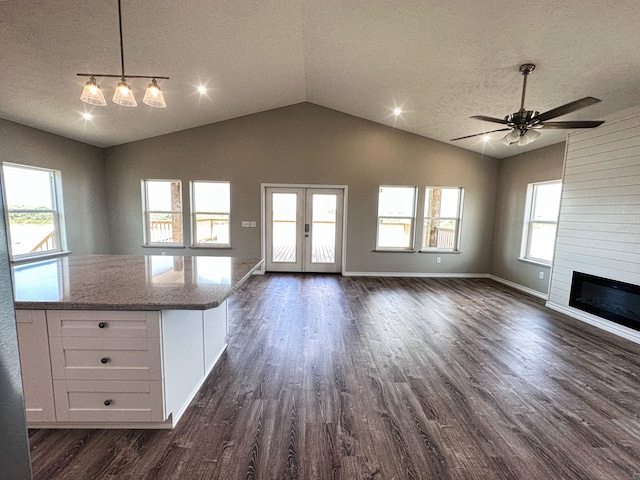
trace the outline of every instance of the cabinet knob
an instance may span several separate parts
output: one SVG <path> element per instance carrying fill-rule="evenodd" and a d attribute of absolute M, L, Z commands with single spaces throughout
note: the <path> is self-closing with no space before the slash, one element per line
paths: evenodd
<path fill-rule="evenodd" d="M 106 406 L 110 406 L 112 402 L 113 401 L 108 399 L 104 401 L 104 405 Z"/>
<path fill-rule="evenodd" d="M 107 323 L 105 322 L 100 322 L 98 325 L 98 327 L 102 329 L 107 327 Z"/>
<path fill-rule="evenodd" d="M 100 358 L 102 359 L 100 360 L 102 364 L 105 364 L 109 362 L 111 360 L 107 357 L 102 357 L 104 358 Z"/>

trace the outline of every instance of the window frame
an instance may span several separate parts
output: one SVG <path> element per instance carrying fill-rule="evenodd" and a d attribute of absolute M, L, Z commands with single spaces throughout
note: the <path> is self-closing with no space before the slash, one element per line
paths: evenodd
<path fill-rule="evenodd" d="M 414 185 L 378 185 L 378 192 L 377 213 L 376 222 L 376 240 L 375 251 L 390 252 L 415 252 L 415 236 L 417 216 L 418 192 L 418 187 Z M 380 193 L 382 188 L 394 188 L 413 189 L 412 217 L 398 215 L 392 216 L 380 216 Z M 409 219 L 410 221 L 409 245 L 405 247 L 398 247 L 380 246 L 380 220 L 385 218 L 394 219 Z"/>
<path fill-rule="evenodd" d="M 231 248 L 231 181 L 203 180 L 191 180 L 190 183 L 191 231 L 191 247 L 196 248 L 210 248 L 214 249 L 219 248 Z M 195 183 L 206 183 L 227 184 L 229 187 L 229 212 L 224 212 L 198 211 L 195 193 Z M 217 215 L 227 215 L 227 219 L 229 231 L 229 241 L 226 243 L 197 243 L 197 215 L 204 215 L 202 214 Z"/>
<path fill-rule="evenodd" d="M 458 186 L 426 186 L 424 189 L 424 206 L 422 231 L 421 252 L 451 252 L 456 253 L 460 252 L 460 246 L 461 226 L 463 209 L 464 193 L 464 187 Z M 458 190 L 457 203 L 457 217 L 452 217 L 428 216 L 427 213 L 430 209 L 428 191 L 433 189 L 448 190 Z M 426 237 L 425 228 L 429 220 L 451 220 L 455 222 L 453 237 L 453 248 L 430 247 L 425 246 Z"/>
<path fill-rule="evenodd" d="M 3 187 L 3 200 L 5 207 L 5 217 L 7 240 L 9 249 L 10 261 L 15 262 L 49 257 L 69 253 L 67 252 L 66 231 L 64 218 L 61 172 L 54 169 L 6 162 L 2 162 L 0 170 L 0 175 L 2 175 L 3 185 L 6 185 L 4 170 L 5 166 L 27 170 L 46 172 L 50 173 L 50 189 L 52 210 L 40 210 L 24 209 L 16 210 L 10 209 L 9 202 L 7 196 L 7 189 Z M 14 254 L 13 251 L 11 237 L 10 214 L 15 212 L 26 213 L 52 213 L 54 232 L 54 238 L 58 239 L 57 248 L 36 252 L 31 252 L 20 254 Z"/>
<path fill-rule="evenodd" d="M 142 192 L 143 226 L 143 247 L 163 247 L 167 248 L 174 247 L 184 247 L 185 243 L 184 234 L 184 210 L 182 184 L 181 179 L 143 179 L 141 182 Z M 163 211 L 157 210 L 149 210 L 148 205 L 149 205 L 148 190 L 147 186 L 149 182 L 161 182 L 172 183 L 177 182 L 180 186 L 180 210 Z M 150 214 L 159 214 L 180 215 L 181 219 L 182 239 L 180 242 L 151 242 L 151 223 Z"/>
<path fill-rule="evenodd" d="M 547 266 L 552 266 L 555 255 L 555 244 L 551 260 L 535 257 L 530 255 L 531 245 L 531 240 L 534 224 L 555 225 L 556 236 L 559 219 L 563 185 L 561 180 L 557 180 L 529 183 L 527 186 L 525 209 L 521 247 L 520 260 Z M 541 220 L 543 221 L 535 220 L 535 214 L 536 198 L 538 194 L 538 187 L 552 184 L 556 184 L 560 185 L 560 200 L 557 215 L 555 221 Z"/>

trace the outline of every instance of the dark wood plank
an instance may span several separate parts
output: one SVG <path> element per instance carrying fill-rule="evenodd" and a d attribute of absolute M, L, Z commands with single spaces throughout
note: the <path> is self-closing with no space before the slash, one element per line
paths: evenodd
<path fill-rule="evenodd" d="M 438 479 L 640 479 L 640 346 L 544 308 L 542 302 L 489 280 L 455 279 L 350 278 L 331 275 L 269 275 L 254 277 L 230 299 L 231 332 L 229 348 L 174 431 L 64 430 L 31 430 L 30 435 L 35 479 Z"/>

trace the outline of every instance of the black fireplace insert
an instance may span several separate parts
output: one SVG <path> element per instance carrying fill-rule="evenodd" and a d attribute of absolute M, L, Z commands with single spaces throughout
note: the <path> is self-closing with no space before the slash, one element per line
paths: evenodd
<path fill-rule="evenodd" d="M 593 314 L 631 328 L 640 331 L 640 286 L 614 280 L 573 271 L 569 305 L 573 307 Z"/>

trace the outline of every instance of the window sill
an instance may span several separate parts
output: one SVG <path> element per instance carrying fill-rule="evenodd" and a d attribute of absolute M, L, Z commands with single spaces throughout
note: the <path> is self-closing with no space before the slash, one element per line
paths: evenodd
<path fill-rule="evenodd" d="M 381 249 L 380 248 L 372 250 L 372 252 L 381 253 L 416 253 L 416 250 L 398 249 Z"/>
<path fill-rule="evenodd" d="M 521 257 L 516 260 L 523 262 L 539 266 L 551 268 L 551 263 L 546 263 L 548 262 L 534 260 L 526 258 L 521 258 Z"/>
<path fill-rule="evenodd" d="M 73 252 L 67 251 L 57 251 L 59 252 L 54 252 L 46 254 L 36 255 L 37 256 L 22 257 L 11 261 L 11 265 L 17 265 L 42 261 L 49 260 L 66 256 L 70 255 Z"/>
<path fill-rule="evenodd" d="M 166 249 L 172 248 L 183 249 L 187 248 L 183 245 L 179 244 L 154 244 L 148 245 L 144 244 L 140 246 L 143 248 Z"/>
<path fill-rule="evenodd" d="M 192 245 L 188 247 L 191 249 L 228 249 L 228 250 L 232 249 L 231 245 L 225 244 L 221 245 Z"/>

